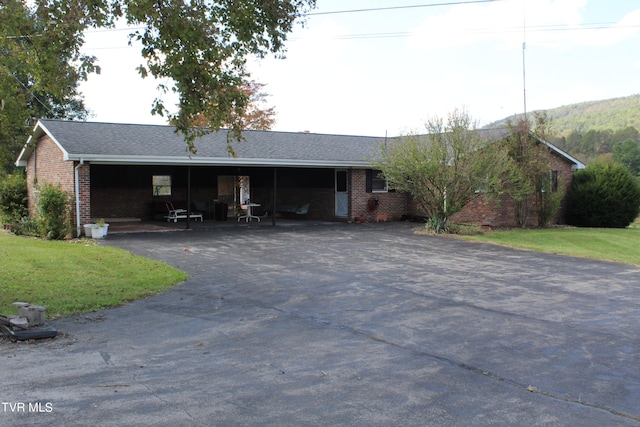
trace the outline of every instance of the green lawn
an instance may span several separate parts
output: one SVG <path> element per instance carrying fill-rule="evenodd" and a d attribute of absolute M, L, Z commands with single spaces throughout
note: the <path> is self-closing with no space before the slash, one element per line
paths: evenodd
<path fill-rule="evenodd" d="M 164 291 L 187 278 L 186 274 L 163 263 L 136 256 L 126 251 L 114 247 L 102 246 L 89 239 L 62 241 L 50 241 L 16 236 L 5 232 L 0 232 L 0 314 L 14 314 L 18 311 L 9 304 L 20 301 L 47 306 L 47 317 L 51 318 L 97 310 L 102 308 L 115 306 Z"/>
<path fill-rule="evenodd" d="M 575 256 L 619 262 L 640 266 L 640 228 L 614 229 L 584 228 L 556 228 L 552 229 L 538 229 L 532 230 L 520 229 L 505 231 L 488 232 L 483 234 L 462 237 L 466 240 L 478 241 L 543 252 Z"/>

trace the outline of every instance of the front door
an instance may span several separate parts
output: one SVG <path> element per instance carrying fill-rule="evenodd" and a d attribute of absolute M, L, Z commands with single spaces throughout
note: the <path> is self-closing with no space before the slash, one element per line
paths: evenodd
<path fill-rule="evenodd" d="M 348 185 L 348 170 L 335 170 L 335 216 L 337 217 L 344 218 L 348 217 L 349 200 Z"/>

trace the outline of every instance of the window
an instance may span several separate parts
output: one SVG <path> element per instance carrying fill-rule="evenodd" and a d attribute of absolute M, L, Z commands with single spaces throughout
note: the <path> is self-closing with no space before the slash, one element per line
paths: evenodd
<path fill-rule="evenodd" d="M 367 192 L 378 193 L 384 193 L 388 192 L 388 185 L 387 180 L 382 177 L 381 171 L 377 170 L 367 170 Z"/>
<path fill-rule="evenodd" d="M 169 196 L 172 194 L 171 183 L 171 175 L 152 175 L 153 196 Z"/>
<path fill-rule="evenodd" d="M 551 188 L 552 192 L 556 192 L 558 189 L 558 170 L 552 170 L 550 175 L 551 181 Z"/>
<path fill-rule="evenodd" d="M 558 170 L 551 170 L 548 172 L 548 176 L 544 177 L 542 181 L 541 192 L 546 192 L 549 187 L 552 193 L 558 191 Z"/>

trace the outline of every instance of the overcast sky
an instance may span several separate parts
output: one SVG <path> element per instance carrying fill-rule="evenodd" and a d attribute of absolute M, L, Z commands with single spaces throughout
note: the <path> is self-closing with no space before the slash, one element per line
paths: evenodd
<path fill-rule="evenodd" d="M 286 59 L 267 58 L 250 64 L 253 79 L 266 85 L 270 103 L 278 111 L 275 130 L 358 135 L 393 136 L 411 130 L 420 130 L 427 119 L 463 108 L 482 125 L 523 111 L 525 87 L 527 111 L 557 107 L 571 103 L 640 94 L 640 2 L 636 0 L 509 0 L 436 6 L 453 0 L 317 0 L 317 6 L 304 27 L 298 26 L 288 39 Z M 141 63 L 140 47 L 127 47 L 127 30 L 101 30 L 88 33 L 85 52 L 98 56 L 102 72 L 81 85 L 88 108 L 93 111 L 92 121 L 166 124 L 166 119 L 149 114 L 158 82 L 138 77 L 135 67 Z M 525 46 L 523 75 L 523 41 Z"/>

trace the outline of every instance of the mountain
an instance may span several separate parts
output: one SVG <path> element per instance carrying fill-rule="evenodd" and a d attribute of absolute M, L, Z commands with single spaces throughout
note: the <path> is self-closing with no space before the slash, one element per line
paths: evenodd
<path fill-rule="evenodd" d="M 556 136 L 567 136 L 572 132 L 585 133 L 590 130 L 617 130 L 632 127 L 640 131 L 640 94 L 625 97 L 571 104 L 551 109 L 545 110 L 551 121 L 551 133 Z M 517 116 L 511 116 L 487 125 L 487 128 L 505 124 L 506 120 L 516 121 Z M 530 112 L 532 118 L 534 112 Z"/>

